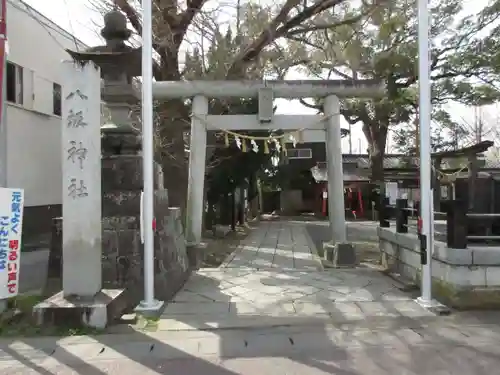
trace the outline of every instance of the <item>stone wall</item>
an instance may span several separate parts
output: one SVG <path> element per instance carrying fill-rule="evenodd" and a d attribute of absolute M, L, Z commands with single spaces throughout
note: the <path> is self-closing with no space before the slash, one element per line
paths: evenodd
<path fill-rule="evenodd" d="M 143 254 L 144 250 L 140 234 L 140 199 L 142 187 L 142 157 L 134 155 L 103 157 L 103 164 L 102 184 L 103 188 L 102 211 L 102 267 L 104 288 L 126 288 L 130 307 L 134 307 L 144 296 Z M 166 189 L 157 189 L 155 193 L 154 208 L 156 223 L 154 237 L 155 275 L 155 296 L 162 300 L 169 300 L 182 287 L 189 276 L 190 270 L 180 209 L 168 206 L 168 195 Z M 57 218 L 54 222 L 49 266 L 50 278 L 61 276 L 62 252 L 62 218 Z"/>
<path fill-rule="evenodd" d="M 126 288 L 131 297 L 130 306 L 135 306 L 144 296 L 143 254 L 144 248 L 141 242 L 138 217 L 129 217 L 118 220 L 111 218 L 106 218 L 103 222 L 103 287 L 110 288 Z M 164 207 L 160 209 L 161 203 L 157 202 L 156 217 L 156 228 L 154 238 L 155 268 L 155 291 L 156 297 L 162 300 L 169 300 L 183 285 L 189 275 L 189 265 L 180 213 L 180 208 Z"/>
<path fill-rule="evenodd" d="M 448 306 L 460 309 L 478 309 L 500 308 L 500 247 L 480 246 L 470 246 L 466 249 L 458 249 L 448 248 L 444 242 L 435 241 L 432 263 L 432 279 L 433 295 L 440 301 Z M 397 233 L 394 228 L 377 228 L 381 254 L 382 264 L 388 271 L 399 274 L 415 282 L 420 285 L 421 272 L 420 243 L 416 234 L 404 233 Z"/>

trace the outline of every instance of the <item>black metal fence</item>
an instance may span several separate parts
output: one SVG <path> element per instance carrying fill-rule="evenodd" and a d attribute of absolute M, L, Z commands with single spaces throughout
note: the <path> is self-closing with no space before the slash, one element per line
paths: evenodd
<path fill-rule="evenodd" d="M 433 228 L 433 234 L 445 238 L 448 247 L 462 249 L 466 248 L 469 243 L 480 244 L 493 244 L 500 245 L 500 235 L 488 234 L 481 235 L 477 234 L 471 234 L 471 226 L 483 228 L 488 233 L 487 229 L 492 227 L 492 222 L 500 220 L 500 213 L 473 213 L 467 212 L 467 205 L 464 201 L 458 200 L 448 200 L 443 206 L 444 212 L 433 211 L 434 219 L 444 219 L 446 222 L 446 232 L 437 231 Z M 397 233 L 407 233 L 411 231 L 419 232 L 418 221 L 414 223 L 410 222 L 411 217 L 417 218 L 419 213 L 418 207 L 408 207 L 408 199 L 397 199 L 395 207 L 389 204 L 389 198 L 383 198 L 381 202 L 379 213 L 379 219 L 380 227 L 389 228 L 391 224 L 390 219 L 395 217 L 395 225 Z"/>

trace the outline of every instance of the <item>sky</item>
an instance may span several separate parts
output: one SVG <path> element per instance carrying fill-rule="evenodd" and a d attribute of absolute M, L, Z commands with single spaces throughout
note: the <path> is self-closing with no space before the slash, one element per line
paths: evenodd
<path fill-rule="evenodd" d="M 102 25 L 102 18 L 98 12 L 93 8 L 89 0 L 23 0 L 58 25 L 74 35 L 88 45 L 93 46 L 103 44 L 98 32 Z M 278 108 L 277 113 L 284 114 L 316 114 L 315 110 L 303 106 L 297 100 L 293 101 L 278 99 L 277 104 Z M 367 143 L 361 129 L 361 124 L 357 124 L 352 127 L 352 147 L 353 153 L 365 153 L 367 148 Z M 473 123 L 473 111 L 466 107 L 454 104 L 452 108 L 457 120 Z M 465 12 L 476 12 L 487 4 L 488 0 L 463 0 Z M 490 108 L 485 108 L 486 118 L 493 118 L 497 119 L 496 111 L 497 107 L 495 106 Z M 298 72 L 292 72 L 287 75 L 286 79 L 306 79 L 310 78 Z M 344 138 L 342 142 L 343 153 L 349 152 L 349 142 L 348 138 Z M 389 151 L 392 149 L 390 136 L 388 142 Z M 342 126 L 347 129 L 347 124 L 342 118 Z"/>

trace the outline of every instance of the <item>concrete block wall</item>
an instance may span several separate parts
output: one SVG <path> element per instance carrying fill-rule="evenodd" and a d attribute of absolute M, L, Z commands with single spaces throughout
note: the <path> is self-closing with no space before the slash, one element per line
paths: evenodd
<path fill-rule="evenodd" d="M 438 300 L 450 306 L 461 309 L 482 308 L 500 308 L 500 247 L 486 246 L 470 246 L 466 249 L 457 249 L 449 248 L 442 241 L 435 241 L 432 263 L 433 292 Z M 420 243 L 416 234 L 404 233 L 397 233 L 394 228 L 379 228 L 378 233 L 382 265 L 389 271 L 400 274 L 404 277 L 419 283 L 421 274 Z"/>

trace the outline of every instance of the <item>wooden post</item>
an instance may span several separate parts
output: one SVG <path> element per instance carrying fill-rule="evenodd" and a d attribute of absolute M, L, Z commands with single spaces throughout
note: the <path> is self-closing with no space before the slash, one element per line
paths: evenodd
<path fill-rule="evenodd" d="M 434 169 L 432 172 L 433 193 L 434 211 L 441 211 L 440 203 L 441 201 L 441 188 L 439 172 L 441 166 L 442 160 L 442 158 L 438 156 L 435 157 L 433 165 Z"/>
<path fill-rule="evenodd" d="M 407 233 L 408 231 L 408 203 L 407 199 L 397 199 L 396 202 L 396 231 L 399 233 Z"/>
<path fill-rule="evenodd" d="M 460 200 L 454 200 L 450 201 L 447 213 L 447 246 L 451 248 L 462 249 L 467 248 L 467 237 L 468 233 L 467 216 L 467 208 L 466 203 Z"/>
<path fill-rule="evenodd" d="M 476 181 L 478 174 L 478 169 L 477 154 L 469 154 L 468 157 L 468 164 L 469 162 L 468 169 L 468 206 L 469 210 L 473 210 L 475 205 Z"/>
<path fill-rule="evenodd" d="M 380 227 L 388 228 L 390 227 L 390 223 L 389 219 L 390 215 L 389 198 L 387 197 L 382 197 L 380 198 L 379 217 L 379 223 Z"/>
<path fill-rule="evenodd" d="M 230 196 L 231 202 L 230 206 L 231 208 L 231 216 L 230 218 L 231 222 L 231 227 L 232 231 L 235 231 L 236 229 L 236 224 L 237 220 L 236 213 L 236 190 L 233 190 L 233 191 Z"/>

